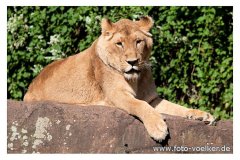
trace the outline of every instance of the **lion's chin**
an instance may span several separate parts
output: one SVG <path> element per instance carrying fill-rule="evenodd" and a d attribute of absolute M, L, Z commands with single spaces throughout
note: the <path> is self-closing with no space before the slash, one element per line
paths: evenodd
<path fill-rule="evenodd" d="M 139 77 L 139 73 L 134 73 L 136 72 L 132 73 L 124 73 L 124 76 L 126 80 L 131 81 L 137 81 Z"/>

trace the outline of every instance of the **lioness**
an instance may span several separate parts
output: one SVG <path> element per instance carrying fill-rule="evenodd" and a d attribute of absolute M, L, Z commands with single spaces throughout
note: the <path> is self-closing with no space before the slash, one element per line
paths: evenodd
<path fill-rule="evenodd" d="M 153 25 L 153 21 L 151 17 L 146 16 L 137 21 L 133 21 L 126 19 L 122 19 L 114 23 L 107 19 L 103 19 L 101 23 L 102 32 L 99 38 L 87 49 L 81 53 L 69 57 L 52 63 L 47 66 L 41 72 L 34 80 L 29 87 L 28 91 L 24 97 L 24 101 L 53 101 L 65 103 L 84 105 L 103 105 L 116 107 L 124 110 L 129 114 L 137 116 L 144 124 L 150 136 L 158 141 L 164 140 L 168 133 L 166 124 L 163 119 L 161 113 L 186 117 L 212 122 L 214 121 L 214 117 L 210 114 L 196 109 L 189 109 L 184 107 L 159 98 L 156 89 L 152 76 L 149 61 L 150 54 L 153 42 L 149 31 Z"/>

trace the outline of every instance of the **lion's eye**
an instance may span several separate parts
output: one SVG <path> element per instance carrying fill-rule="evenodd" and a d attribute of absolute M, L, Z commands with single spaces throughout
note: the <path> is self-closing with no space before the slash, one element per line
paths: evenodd
<path fill-rule="evenodd" d="M 123 43 L 122 42 L 118 42 L 115 44 L 119 47 L 123 47 Z"/>
<path fill-rule="evenodd" d="M 137 45 L 141 43 L 143 41 L 141 40 L 137 40 L 136 43 Z"/>

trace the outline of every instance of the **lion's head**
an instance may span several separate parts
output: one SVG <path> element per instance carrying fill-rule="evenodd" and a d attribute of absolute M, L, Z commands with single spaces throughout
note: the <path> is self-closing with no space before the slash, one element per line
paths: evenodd
<path fill-rule="evenodd" d="M 152 40 L 151 35 L 149 31 L 153 25 L 153 19 L 147 16 L 141 18 L 137 21 L 133 21 L 126 19 L 119 20 L 118 22 L 114 23 L 107 19 L 103 19 L 101 24 L 102 32 L 101 36 L 99 38 L 97 45 L 97 51 L 99 56 L 105 64 L 113 68 L 119 72 L 124 75 L 125 79 L 130 80 L 134 80 L 138 79 L 141 72 L 144 68 L 149 67 L 149 58 L 152 46 Z"/>

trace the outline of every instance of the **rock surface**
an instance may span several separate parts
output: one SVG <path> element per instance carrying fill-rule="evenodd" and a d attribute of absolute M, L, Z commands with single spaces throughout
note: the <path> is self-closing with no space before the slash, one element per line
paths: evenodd
<path fill-rule="evenodd" d="M 8 153 L 233 153 L 233 128 L 231 120 L 221 121 L 217 122 L 216 126 L 209 126 L 204 124 L 204 122 L 196 121 L 173 116 L 166 116 L 166 122 L 169 128 L 169 135 L 165 141 L 159 143 L 150 138 L 144 126 L 139 120 L 123 111 L 118 109 L 102 106 L 80 106 L 65 104 L 60 104 L 49 102 L 26 103 L 18 101 L 8 100 L 8 123 L 7 130 L 8 139 L 7 141 Z"/>

